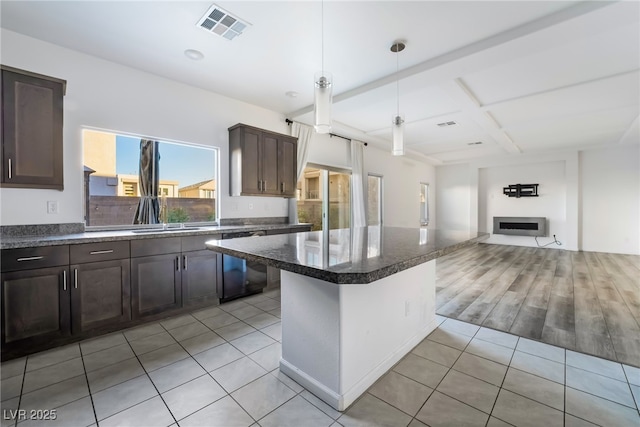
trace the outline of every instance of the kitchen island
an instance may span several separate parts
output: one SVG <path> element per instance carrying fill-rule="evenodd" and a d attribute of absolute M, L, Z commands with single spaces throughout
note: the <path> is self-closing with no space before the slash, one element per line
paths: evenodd
<path fill-rule="evenodd" d="M 436 327 L 435 306 L 435 259 L 462 247 L 475 244 L 489 235 L 484 233 L 416 228 L 372 227 L 367 227 L 229 240 L 212 240 L 205 243 L 208 249 L 272 266 L 281 269 L 282 350 L 280 370 L 337 410 L 344 410 Z"/>

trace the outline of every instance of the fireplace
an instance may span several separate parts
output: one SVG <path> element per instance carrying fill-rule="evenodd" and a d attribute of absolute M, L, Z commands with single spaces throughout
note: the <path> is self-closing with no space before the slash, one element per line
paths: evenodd
<path fill-rule="evenodd" d="M 525 236 L 546 236 L 546 217 L 493 217 L 493 234 L 499 234 Z"/>

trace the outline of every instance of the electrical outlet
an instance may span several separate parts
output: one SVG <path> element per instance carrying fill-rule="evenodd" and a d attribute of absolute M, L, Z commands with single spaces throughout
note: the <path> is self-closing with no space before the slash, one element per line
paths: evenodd
<path fill-rule="evenodd" d="M 248 209 L 251 210 L 253 209 L 253 204 L 251 203 L 248 204 Z"/>
<path fill-rule="evenodd" d="M 56 201 L 47 201 L 47 213 L 50 214 L 58 214 L 59 210 L 58 209 L 58 202 Z"/>

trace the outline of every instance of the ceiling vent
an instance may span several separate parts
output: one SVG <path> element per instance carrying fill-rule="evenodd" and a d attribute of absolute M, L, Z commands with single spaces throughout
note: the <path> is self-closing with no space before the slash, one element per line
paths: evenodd
<path fill-rule="evenodd" d="M 470 146 L 476 145 L 480 145 L 483 144 L 482 141 L 475 141 L 477 142 L 471 142 L 466 144 Z"/>
<path fill-rule="evenodd" d="M 437 124 L 438 127 L 446 127 L 453 126 L 457 125 L 457 122 L 453 121 L 448 121 L 446 122 L 442 122 Z"/>
<path fill-rule="evenodd" d="M 240 19 L 214 4 L 209 9 L 197 24 L 198 27 L 206 31 L 220 36 L 228 40 L 232 40 L 243 33 L 244 30 L 251 24 Z"/>

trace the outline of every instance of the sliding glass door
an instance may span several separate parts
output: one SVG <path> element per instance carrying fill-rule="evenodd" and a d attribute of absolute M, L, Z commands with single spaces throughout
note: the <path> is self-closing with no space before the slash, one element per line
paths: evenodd
<path fill-rule="evenodd" d="M 351 171 L 311 164 L 306 167 L 298 185 L 298 218 L 300 223 L 313 223 L 312 230 L 321 230 L 326 229 L 331 230 L 343 228 L 349 228 L 351 215 Z"/>

